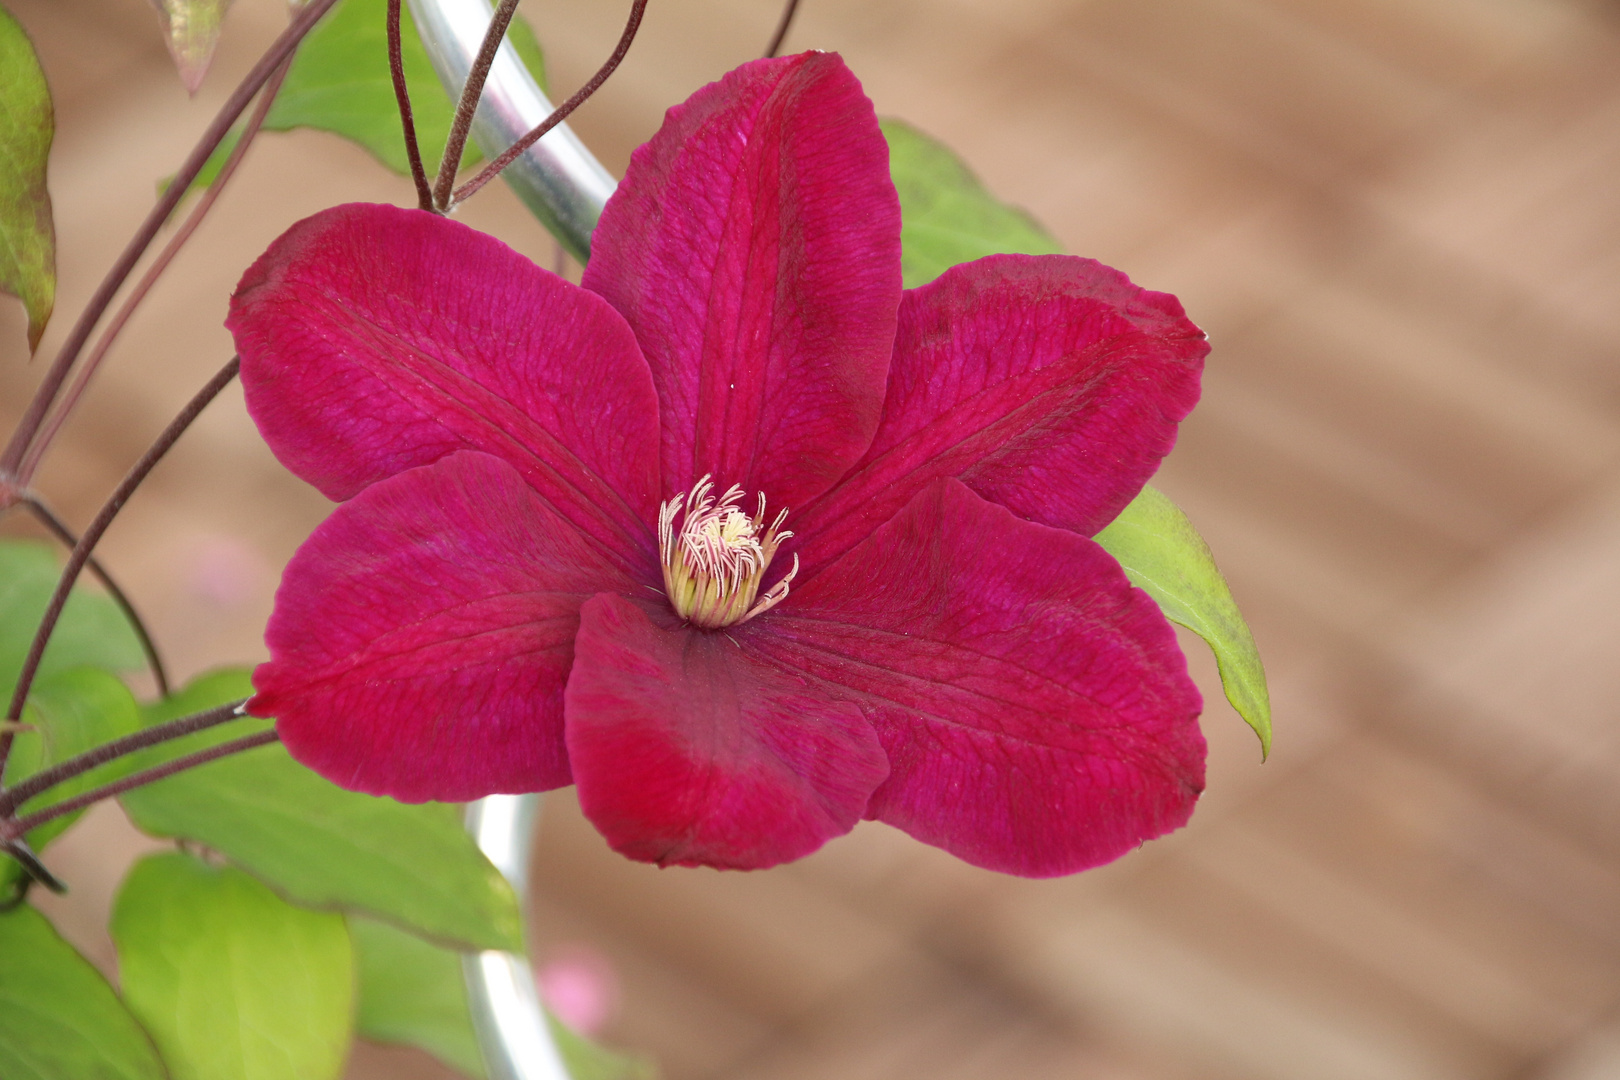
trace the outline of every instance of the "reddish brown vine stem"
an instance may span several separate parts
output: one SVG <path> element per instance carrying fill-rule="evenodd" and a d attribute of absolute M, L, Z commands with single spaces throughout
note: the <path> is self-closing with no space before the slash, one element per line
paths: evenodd
<path fill-rule="evenodd" d="M 777 56 L 788 33 L 795 16 L 799 0 L 787 0 L 785 7 L 773 36 L 764 54 L 764 58 L 773 58 Z"/>
<path fill-rule="evenodd" d="M 488 74 L 517 6 L 518 0 L 500 0 L 466 79 L 443 154 L 433 191 L 434 207 L 441 213 L 447 212 L 451 203 L 453 184 Z"/>
<path fill-rule="evenodd" d="M 419 202 L 419 208 L 426 211 L 434 210 L 432 194 L 420 150 L 403 64 L 403 49 L 401 36 L 402 0 L 388 0 L 386 23 L 391 78 L 401 120 L 406 151 Z"/>
<path fill-rule="evenodd" d="M 127 596 L 97 559 L 92 556 L 86 561 L 86 567 L 104 587 L 130 623 L 145 655 L 160 696 L 167 697 L 170 692 L 170 685 L 166 670 L 155 643 L 144 622 Z M 25 491 L 19 500 L 45 528 L 70 550 L 77 546 L 79 539 L 46 505 L 36 493 Z"/>
<path fill-rule="evenodd" d="M 600 69 L 584 86 L 533 129 L 521 138 L 450 196 L 447 208 L 465 200 L 484 186 L 531 146 L 560 123 L 586 100 L 594 94 L 619 65 L 627 54 L 639 28 L 648 0 L 633 0 L 628 22 L 614 51 Z"/>
<path fill-rule="evenodd" d="M 57 785 L 125 755 L 242 718 L 245 714 L 240 711 L 247 698 L 132 733 L 65 760 L 32 775 L 12 787 L 0 790 L 0 818 L 7 817 L 23 804 Z"/>
<path fill-rule="evenodd" d="M 24 839 L 18 838 L 0 842 L 0 850 L 17 860 L 31 880 L 40 882 L 53 892 L 60 894 L 67 892 L 67 886 L 47 869 Z M 29 882 L 25 879 L 14 895 L 0 902 L 0 911 L 10 910 L 25 899 Z"/>
<path fill-rule="evenodd" d="M 105 503 L 79 539 L 68 559 L 54 594 L 41 621 L 21 670 L 6 719 L 14 721 L 19 719 L 41 659 L 72 588 L 97 544 L 128 498 L 201 412 L 237 374 L 241 361 L 234 357 L 193 397 L 129 472 Z M 13 730 L 0 730 L 0 776 L 9 757 L 15 734 Z"/>
<path fill-rule="evenodd" d="M 75 375 L 72 383 L 29 448 L 17 471 L 24 484 L 35 475 L 42 459 L 62 425 L 74 409 L 101 362 L 145 297 L 203 221 L 233 175 L 261 128 L 292 62 L 290 57 L 278 68 L 264 88 L 237 141 L 212 184 L 204 191 L 180 228 L 149 267 L 116 313 Z"/>
<path fill-rule="evenodd" d="M 24 817 L 0 821 L 0 840 L 9 845 L 41 825 L 119 794 L 166 778 L 175 774 L 218 759 L 278 741 L 279 736 L 273 728 L 214 746 L 135 773 L 125 778 L 93 789 Z"/>
<path fill-rule="evenodd" d="M 113 299 L 161 227 L 167 221 L 215 149 L 255 95 L 337 0 L 311 0 L 276 40 L 227 100 L 106 276 L 79 317 L 51 365 L 0 458 L 0 479 L 9 478 L 17 487 L 25 486 L 26 478 L 19 476 L 18 468 L 34 440 L 49 408 L 55 401 L 86 342 Z"/>

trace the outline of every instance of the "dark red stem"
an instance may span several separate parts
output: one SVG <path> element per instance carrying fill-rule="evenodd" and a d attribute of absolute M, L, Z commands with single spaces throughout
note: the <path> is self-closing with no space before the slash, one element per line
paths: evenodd
<path fill-rule="evenodd" d="M 625 29 L 612 55 L 587 83 L 536 127 L 521 138 L 453 194 L 450 206 L 463 201 L 479 190 L 526 150 L 565 119 L 597 90 L 620 64 L 629 50 L 638 30 L 647 4 L 647 0 L 633 0 L 631 12 Z"/>
<path fill-rule="evenodd" d="M 188 190 L 210 156 L 254 96 L 336 0 L 310 0 L 284 32 L 275 41 L 228 99 L 97 289 L 69 333 L 6 448 L 0 455 L 0 477 L 17 478 L 17 469 L 88 338 L 135 265 Z"/>
<path fill-rule="evenodd" d="M 479 100 L 491 66 L 515 11 L 518 0 L 501 0 L 493 15 L 480 48 L 467 76 L 444 151 L 433 191 L 434 206 L 441 212 L 447 211 L 451 203 L 453 184 Z"/>
<path fill-rule="evenodd" d="M 18 481 L 25 486 L 35 474 L 42 459 L 62 425 L 74 409 L 104 357 L 146 296 L 202 222 L 231 178 L 261 128 L 292 62 L 290 57 L 276 71 L 260 95 L 239 139 L 223 164 L 216 179 L 203 193 L 180 228 L 149 267 L 116 313 L 75 375 L 72 384 L 28 449 L 18 470 Z"/>
<path fill-rule="evenodd" d="M 774 34 L 764 54 L 764 58 L 773 58 L 777 56 L 793 22 L 799 2 L 799 0 L 787 0 L 786 4 Z"/>
<path fill-rule="evenodd" d="M 279 737 L 274 728 L 211 747 L 136 773 L 117 781 L 98 787 L 29 815 L 0 822 L 0 835 L 7 843 L 21 838 L 34 829 L 55 819 L 138 787 L 153 783 L 185 770 L 228 756 L 275 742 Z"/>
<path fill-rule="evenodd" d="M 21 805 L 59 784 L 123 756 L 241 718 L 240 708 L 248 699 L 244 699 L 153 726 L 99 746 L 34 774 L 16 785 L 0 791 L 0 818 L 11 815 Z"/>
<path fill-rule="evenodd" d="M 67 886 L 46 868 L 26 842 L 20 837 L 0 844 L 0 849 L 18 861 L 32 880 L 40 882 L 53 892 L 60 894 L 67 892 Z M 9 911 L 25 900 L 29 882 L 25 879 L 18 886 L 14 895 L 0 902 L 0 911 Z"/>
<path fill-rule="evenodd" d="M 400 115 L 409 165 L 418 196 L 420 210 L 434 211 L 432 194 L 421 155 L 404 69 L 401 33 L 402 0 L 388 0 L 386 23 L 390 69 L 393 86 Z"/>
<path fill-rule="evenodd" d="M 160 695 L 166 697 L 170 694 L 170 685 L 165 667 L 147 627 L 130 600 L 96 558 L 90 557 L 85 565 L 103 586 L 130 623 L 144 652 Z M 77 546 L 79 539 L 33 492 L 24 492 L 20 500 L 41 523 L 62 543 L 71 550 Z"/>
<path fill-rule="evenodd" d="M 14 721 L 19 719 L 41 659 L 72 587 L 100 539 L 129 497 L 200 413 L 236 375 L 240 364 L 239 358 L 234 356 L 187 404 L 124 478 L 88 526 L 71 553 L 24 662 L 6 718 Z M 0 776 L 8 758 L 14 738 L 13 730 L 0 731 Z"/>

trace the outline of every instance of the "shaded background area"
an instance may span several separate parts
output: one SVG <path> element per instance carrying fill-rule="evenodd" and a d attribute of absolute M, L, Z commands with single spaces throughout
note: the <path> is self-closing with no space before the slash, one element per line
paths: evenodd
<path fill-rule="evenodd" d="M 807 0 L 789 45 L 842 51 L 879 107 L 948 141 L 1002 197 L 1026 206 L 1068 246 L 1179 296 L 1215 343 L 1202 401 L 1158 481 L 1207 535 L 1253 625 L 1272 676 L 1279 736 L 1270 764 L 1222 700 L 1207 654 L 1185 642 L 1209 704 L 1210 789 L 1191 827 L 1104 869 L 1064 881 L 1026 882 L 982 873 L 875 824 L 796 865 L 752 876 L 644 868 L 612 856 L 564 793 L 549 799 L 537 857 L 536 952 L 542 959 L 586 947 L 616 969 L 623 996 L 608 1036 L 659 1056 L 671 1080 L 931 1078 L 1590 1080 L 1620 1075 L 1620 455 L 1620 7 L 1576 0 Z M 207 118 L 284 18 L 275 0 L 238 0 L 214 74 L 188 103 L 141 0 L 10 0 L 39 45 L 60 109 L 53 173 L 64 283 L 45 355 Z M 334 137 L 270 136 L 137 322 L 41 475 L 40 488 L 78 525 L 169 415 L 231 352 L 221 321 L 230 284 L 293 219 L 340 200 L 413 201 L 408 188 Z M 235 394 L 205 417 L 115 526 L 102 551 L 150 617 L 179 672 L 254 660 L 279 568 L 328 505 L 280 470 L 259 442 Z M 756 0 L 657 0 L 623 70 L 577 118 L 576 127 L 616 173 L 670 104 L 762 48 L 778 10 Z M 145 842 L 107 808 L 52 851 L 77 893 L 53 911 L 66 932 L 105 962 L 99 923 L 123 865 Z M 618 34 L 623 5 L 595 0 L 525 0 L 564 94 L 593 71 Z M 548 264 L 551 242 L 504 191 L 488 188 L 462 216 Z M 41 368 L 21 355 L 22 315 L 0 302 L 0 419 L 10 428 Z M 354 1077 L 440 1076 L 416 1054 L 362 1048 Z"/>

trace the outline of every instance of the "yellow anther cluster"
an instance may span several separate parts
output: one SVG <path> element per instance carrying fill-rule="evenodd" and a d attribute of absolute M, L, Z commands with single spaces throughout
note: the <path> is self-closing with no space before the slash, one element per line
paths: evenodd
<path fill-rule="evenodd" d="M 756 601 L 759 586 L 779 545 L 794 534 L 780 530 L 788 512 L 780 511 L 768 527 L 764 527 L 765 497 L 759 494 L 757 512 L 751 517 L 737 507 L 744 493 L 736 484 L 716 499 L 710 475 L 703 476 L 688 493 L 677 495 L 661 507 L 659 518 L 659 546 L 666 592 L 675 611 L 693 624 L 711 629 L 740 624 L 771 608 L 788 594 L 789 584 L 799 568 L 796 554 L 793 569 Z"/>

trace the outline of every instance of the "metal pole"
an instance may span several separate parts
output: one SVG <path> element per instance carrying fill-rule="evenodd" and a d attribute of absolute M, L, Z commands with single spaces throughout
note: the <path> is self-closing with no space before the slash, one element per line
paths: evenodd
<path fill-rule="evenodd" d="M 463 957 L 463 971 L 468 987 L 471 1012 L 489 1080 L 568 1080 L 568 1075 L 552 1039 L 546 1019 L 542 1013 L 532 967 L 526 956 L 493 950 Z M 522 904 L 526 893 L 528 856 L 540 805 L 539 795 L 491 796 L 469 805 L 465 823 L 481 849 L 512 883 Z"/>
<path fill-rule="evenodd" d="M 500 174 L 522 201 L 582 264 L 588 259 L 590 234 L 617 182 L 564 123 L 546 135 Z M 520 62 L 510 42 L 503 43 L 491 69 L 472 127 L 472 138 L 486 158 L 494 158 L 547 117 L 554 108 Z M 453 98 L 458 97 L 493 12 L 488 0 L 407 0 L 435 70 Z"/>
<path fill-rule="evenodd" d="M 472 1015 L 490 1080 L 569 1080 L 541 1008 L 529 958 L 496 950 L 465 956 L 463 963 Z M 583 263 L 589 258 L 589 237 L 616 182 L 566 125 L 559 125 L 510 165 L 501 176 L 570 253 Z M 518 59 L 510 43 L 503 43 L 492 67 L 472 127 L 472 138 L 487 158 L 494 158 L 548 116 L 554 109 Z M 453 98 L 458 97 L 493 12 L 488 0 L 407 0 L 437 74 Z M 539 809 L 539 795 L 492 796 L 469 805 L 465 823 L 479 846 L 511 882 L 521 901 L 526 891 L 528 854 Z"/>

